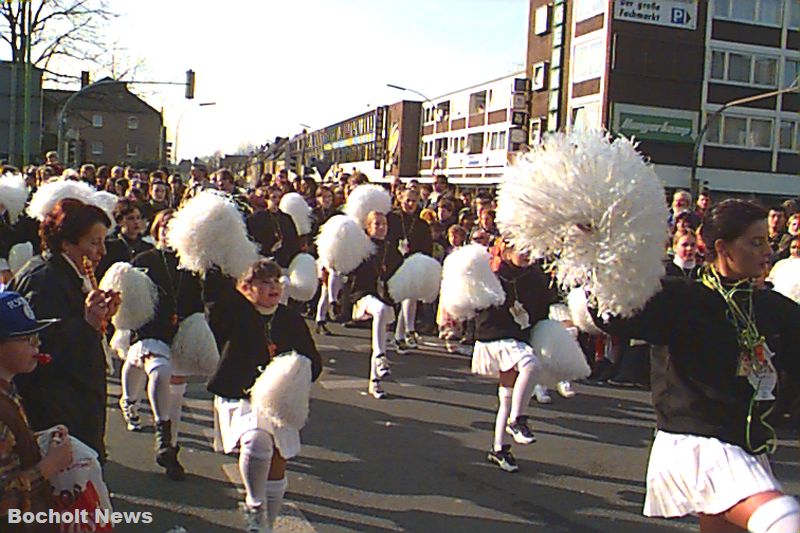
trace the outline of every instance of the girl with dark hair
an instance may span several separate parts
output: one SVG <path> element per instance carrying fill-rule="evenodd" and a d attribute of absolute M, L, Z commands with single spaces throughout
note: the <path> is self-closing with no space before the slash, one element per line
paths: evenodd
<path fill-rule="evenodd" d="M 117 262 L 130 262 L 137 255 L 153 248 L 153 244 L 142 237 L 146 222 L 143 218 L 139 205 L 127 199 L 123 198 L 117 202 L 113 214 L 118 230 L 116 236 L 108 238 L 106 242 L 106 254 L 98 266 L 96 271 L 98 279 L 101 279 L 110 266 Z"/>
<path fill-rule="evenodd" d="M 697 236 L 694 230 L 690 229 L 677 229 L 672 240 L 672 249 L 674 253 L 672 260 L 665 264 L 666 275 L 671 276 L 683 276 L 695 279 L 699 278 L 700 270 L 700 265 L 697 259 Z"/>
<path fill-rule="evenodd" d="M 594 320 L 610 334 L 642 340 L 669 349 L 652 351 L 652 396 L 657 419 L 657 430 L 649 461 L 644 515 L 666 517 L 698 515 L 702 532 L 731 531 L 734 527 L 756 533 L 797 533 L 800 529 L 800 507 L 794 499 L 784 494 L 770 467 L 768 455 L 776 449 L 776 434 L 766 421 L 775 397 L 778 370 L 784 370 L 796 379 L 800 371 L 800 309 L 796 303 L 774 291 L 756 288 L 751 281 L 768 268 L 771 254 L 767 228 L 767 212 L 755 203 L 730 199 L 711 208 L 700 230 L 708 262 L 697 281 L 684 277 L 664 277 L 661 289 L 635 317 L 625 319 Z"/>
<path fill-rule="evenodd" d="M 75 199 L 61 199 L 41 223 L 40 233 L 46 252 L 43 263 L 29 262 L 12 281 L 13 290 L 25 296 L 38 317 L 61 320 L 41 333 L 41 350 L 52 355 L 52 364 L 40 367 L 30 374 L 18 376 L 17 383 L 33 429 L 43 430 L 58 424 L 66 425 L 70 433 L 97 451 L 101 462 L 105 461 L 106 356 L 102 345 L 103 333 L 108 322 L 119 307 L 119 294 L 93 289 L 91 265 L 96 265 L 105 254 L 105 235 L 111 223 L 102 209 Z"/>

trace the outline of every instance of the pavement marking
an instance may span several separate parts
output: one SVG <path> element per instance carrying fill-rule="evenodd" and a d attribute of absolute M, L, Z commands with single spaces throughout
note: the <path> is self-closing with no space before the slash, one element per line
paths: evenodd
<path fill-rule="evenodd" d="M 278 518 L 274 530 L 275 533 L 318 533 L 311 523 L 305 517 L 296 504 L 286 501 L 285 500 L 281 510 L 281 514 Z M 245 496 L 245 491 L 240 478 L 238 463 L 224 463 L 221 467 L 225 475 L 241 496 Z"/>
<path fill-rule="evenodd" d="M 320 385 L 327 390 L 352 389 L 358 389 L 363 388 L 367 385 L 367 381 L 366 377 L 361 379 L 328 379 L 320 381 Z"/>

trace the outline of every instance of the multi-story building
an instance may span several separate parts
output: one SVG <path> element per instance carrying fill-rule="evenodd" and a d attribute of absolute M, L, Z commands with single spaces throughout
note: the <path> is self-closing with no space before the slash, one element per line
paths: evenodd
<path fill-rule="evenodd" d="M 65 115 L 64 142 L 69 142 L 70 148 L 67 163 L 73 165 L 89 162 L 100 164 L 128 164 L 136 166 L 151 166 L 162 164 L 165 159 L 165 133 L 162 114 L 136 95 L 129 91 L 125 83 L 114 83 L 108 77 L 75 96 L 75 91 L 55 90 L 44 90 L 44 119 L 45 141 L 43 150 L 57 149 L 58 118 L 62 108 L 71 97 Z"/>
<path fill-rule="evenodd" d="M 24 69 L 22 64 L 16 64 L 6 61 L 0 61 L 0 119 L 0 159 L 8 161 L 18 165 L 22 162 L 24 121 Z M 34 67 L 31 69 L 30 90 L 31 98 L 28 119 L 28 144 L 29 148 L 28 161 L 35 161 L 40 160 L 42 100 L 41 96 L 42 70 Z"/>
<path fill-rule="evenodd" d="M 450 178 L 453 183 L 468 184 L 491 184 L 499 181 L 513 154 L 528 142 L 528 96 L 529 82 L 523 71 L 438 97 L 424 103 L 421 141 L 420 176 L 427 177 L 441 174 Z"/>
<path fill-rule="evenodd" d="M 800 195 L 800 113 L 800 97 L 797 93 L 768 94 L 790 86 L 800 72 L 800 0 L 571 0 L 531 0 L 527 70 L 532 82 L 530 133 L 534 142 L 538 131 L 602 128 L 639 139 L 641 150 L 651 159 L 659 176 L 668 187 L 695 187 L 702 183 L 716 191 Z M 696 166 L 696 180 L 691 180 Z"/>

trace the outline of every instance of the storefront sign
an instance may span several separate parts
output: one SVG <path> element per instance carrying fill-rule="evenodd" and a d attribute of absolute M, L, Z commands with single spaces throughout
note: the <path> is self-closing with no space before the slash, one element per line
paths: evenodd
<path fill-rule="evenodd" d="M 697 0 L 651 0 L 647 1 L 637 0 L 614 0 L 614 18 L 618 20 L 677 28 L 689 30 L 695 30 L 697 26 Z"/>
<path fill-rule="evenodd" d="M 637 139 L 669 143 L 681 143 L 690 144 L 694 142 L 697 126 L 697 112 L 621 104 L 614 104 L 613 132 L 629 137 L 633 137 Z"/>

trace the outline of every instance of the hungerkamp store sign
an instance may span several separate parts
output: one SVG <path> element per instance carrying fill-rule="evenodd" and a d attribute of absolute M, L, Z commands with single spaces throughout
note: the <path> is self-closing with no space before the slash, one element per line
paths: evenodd
<path fill-rule="evenodd" d="M 635 137 L 636 139 L 671 143 L 683 143 L 690 144 L 694 142 L 697 126 L 697 112 L 623 104 L 614 104 L 613 132 L 629 137 Z"/>

